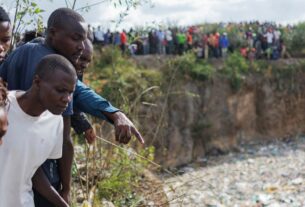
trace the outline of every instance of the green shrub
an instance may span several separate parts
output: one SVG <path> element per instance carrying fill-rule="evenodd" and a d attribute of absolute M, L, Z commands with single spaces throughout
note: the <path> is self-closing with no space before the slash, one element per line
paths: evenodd
<path fill-rule="evenodd" d="M 146 160 L 136 156 L 121 149 L 117 148 L 113 150 L 112 158 L 108 166 L 107 172 L 105 178 L 98 183 L 98 195 L 100 199 L 105 198 L 105 199 L 113 202 L 117 206 L 132 206 L 141 200 L 141 196 L 134 190 L 139 186 L 139 182 L 141 182 L 141 177 L 143 170 L 148 167 L 150 163 Z M 153 160 L 154 151 L 154 147 L 149 147 L 139 153 L 143 157 L 149 160 Z"/>
<path fill-rule="evenodd" d="M 89 85 L 102 96 L 110 100 L 113 105 L 118 107 L 128 114 L 130 111 L 129 104 L 135 100 L 150 102 L 151 100 L 150 96 L 146 94 L 140 95 L 147 89 L 154 86 L 160 86 L 162 79 L 161 71 L 155 70 L 151 70 L 138 67 L 131 59 L 123 57 L 118 49 L 114 47 L 105 47 L 101 53 L 96 52 L 93 63 L 90 69 L 88 69 L 89 73 L 86 77 L 86 79 Z M 148 92 L 156 95 L 157 91 L 153 90 Z"/>
<path fill-rule="evenodd" d="M 240 89 L 243 80 L 245 75 L 248 73 L 249 69 L 249 65 L 246 59 L 238 53 L 234 53 L 230 55 L 229 56 L 225 62 L 223 72 L 227 75 L 230 80 L 231 86 L 234 90 L 236 90 Z"/>
<path fill-rule="evenodd" d="M 288 48 L 291 53 L 298 55 L 305 55 L 305 23 L 301 23 L 297 25 L 296 25 L 294 29 L 292 31 L 291 35 L 290 39 L 291 38 L 290 42 L 288 42 Z"/>
<path fill-rule="evenodd" d="M 190 52 L 188 52 L 181 56 L 177 56 L 174 60 L 173 63 L 173 67 L 176 67 L 179 71 L 183 72 L 187 72 L 188 71 L 195 66 L 196 62 L 196 58 L 194 54 Z"/>
<path fill-rule="evenodd" d="M 211 78 L 215 71 L 213 67 L 205 61 L 203 60 L 197 60 L 195 55 L 193 55 L 195 54 L 190 52 L 180 56 L 176 57 L 174 61 L 173 62 L 173 67 L 177 68 L 180 73 L 189 75 L 190 76 L 195 79 L 202 80 L 206 80 L 210 78 Z"/>
<path fill-rule="evenodd" d="M 114 46 L 106 46 L 108 47 L 104 47 L 103 50 L 99 50 L 95 49 L 95 51 L 93 61 L 93 65 L 95 65 L 96 66 L 92 69 L 97 69 L 97 72 L 99 72 L 99 70 L 108 66 L 112 66 L 112 64 L 117 64 L 121 62 L 122 61 L 121 52 L 119 48 Z"/>
<path fill-rule="evenodd" d="M 192 69 L 191 67 L 190 74 L 194 79 L 207 80 L 211 78 L 215 71 L 215 70 L 212 66 L 208 64 L 204 61 L 199 61 L 199 63 L 198 61 Z"/>

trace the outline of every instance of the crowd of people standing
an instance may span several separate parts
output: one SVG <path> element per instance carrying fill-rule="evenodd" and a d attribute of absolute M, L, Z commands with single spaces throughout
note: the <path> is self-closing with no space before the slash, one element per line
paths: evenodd
<path fill-rule="evenodd" d="M 170 55 L 181 55 L 186 52 L 190 51 L 194 51 L 199 58 L 215 58 L 226 57 L 228 52 L 239 51 L 244 57 L 252 59 L 257 58 L 277 59 L 286 56 L 287 52 L 283 38 L 283 33 L 288 32 L 293 28 L 290 26 L 282 26 L 267 22 L 262 23 L 258 22 L 245 22 L 237 24 L 235 23 L 219 24 L 213 27 L 208 25 L 184 27 L 174 27 L 163 29 L 164 28 L 146 30 L 140 29 L 135 30 L 131 28 L 127 33 L 126 30 L 113 32 L 109 30 L 103 31 L 99 25 L 97 28 L 90 28 L 92 32 L 92 38 L 95 44 L 103 46 L 112 44 L 118 46 L 124 54 L 128 51 L 131 55 L 145 55 L 149 54 Z"/>

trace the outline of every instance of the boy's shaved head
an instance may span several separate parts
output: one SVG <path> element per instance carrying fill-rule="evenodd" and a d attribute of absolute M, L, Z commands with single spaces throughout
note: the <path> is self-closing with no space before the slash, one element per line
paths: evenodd
<path fill-rule="evenodd" d="M 60 55 L 54 54 L 50 54 L 52 55 L 48 55 L 41 59 L 41 60 L 38 64 L 35 73 L 35 75 L 37 75 L 43 80 L 48 80 L 48 78 L 52 76 L 56 70 L 60 70 L 70 75 L 76 79 L 77 78 L 74 66 L 72 65 L 70 61 L 69 61 L 64 57 Z"/>
<path fill-rule="evenodd" d="M 73 99 L 73 93 L 75 89 L 77 78 L 74 66 L 64 57 L 60 55 L 54 54 L 44 56 L 38 64 L 35 73 L 32 86 L 30 89 L 35 97 L 41 109 L 45 109 L 50 111 L 52 113 L 57 115 L 61 114 L 65 111 L 67 107 L 69 102 Z"/>

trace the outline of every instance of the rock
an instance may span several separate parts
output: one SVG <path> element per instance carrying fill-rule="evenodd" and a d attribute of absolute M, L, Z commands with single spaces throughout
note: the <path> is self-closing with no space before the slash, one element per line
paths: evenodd
<path fill-rule="evenodd" d="M 102 199 L 101 205 L 103 205 L 100 207 L 115 207 L 115 206 L 112 202 L 105 200 L 107 199 Z"/>
<path fill-rule="evenodd" d="M 299 177 L 300 178 L 297 178 L 291 181 L 292 184 L 296 185 L 300 185 L 304 182 L 303 178 Z"/>
<path fill-rule="evenodd" d="M 248 183 L 244 182 L 240 182 L 235 184 L 237 189 L 240 193 L 247 191 L 249 188 L 250 187 Z"/>
<path fill-rule="evenodd" d="M 81 207 L 92 207 L 92 205 L 87 201 L 85 201 L 83 202 Z"/>

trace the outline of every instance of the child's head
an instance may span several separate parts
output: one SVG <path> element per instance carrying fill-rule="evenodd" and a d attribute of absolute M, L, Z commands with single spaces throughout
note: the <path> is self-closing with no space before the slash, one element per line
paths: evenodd
<path fill-rule="evenodd" d="M 75 69 L 71 62 L 63 56 L 56 54 L 51 54 L 42 58 L 38 64 L 35 73 L 31 89 L 33 94 L 35 95 L 38 102 L 39 107 L 45 110 L 49 110 L 53 114 L 59 115 L 63 113 L 71 100 L 75 87 L 77 78 Z"/>
<path fill-rule="evenodd" d="M 2 80 L 0 78 L 0 146 L 2 143 L 2 138 L 5 134 L 7 130 L 8 125 L 7 114 L 5 108 L 6 103 L 7 99 L 7 91 L 5 86 Z"/>
<path fill-rule="evenodd" d="M 10 21 L 9 17 L 5 10 L 1 7 L 0 8 L 0 64 L 4 59 L 5 57 L 8 50 L 9 50 L 12 33 L 12 25 Z"/>

